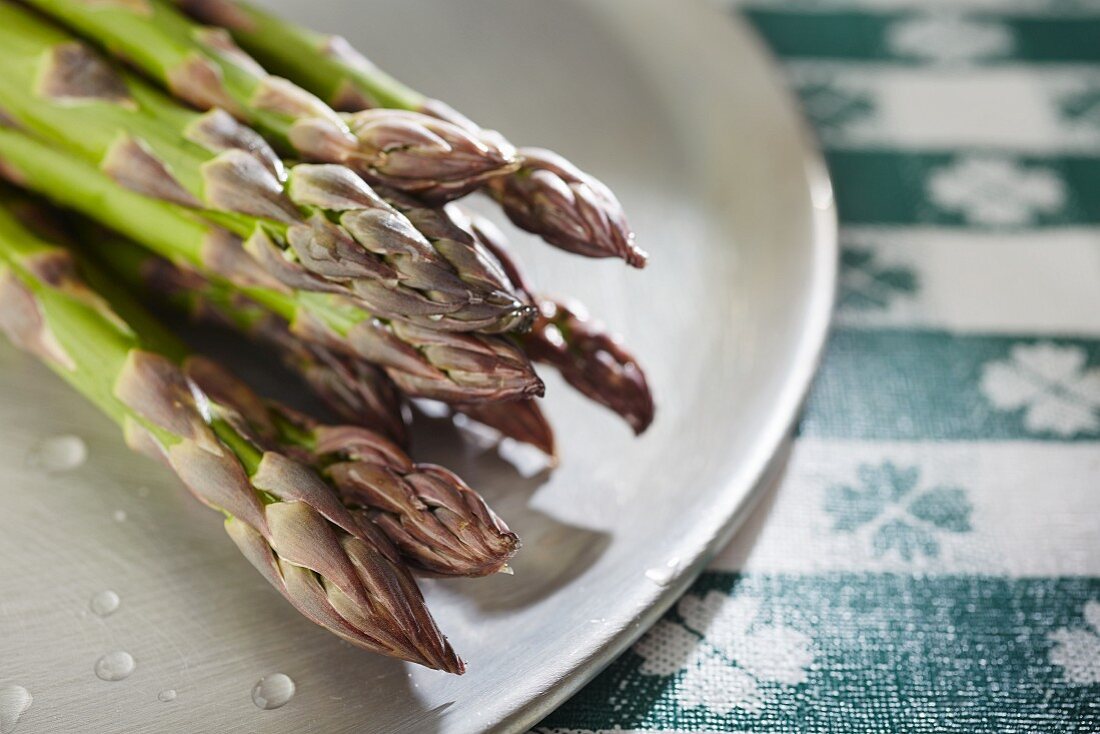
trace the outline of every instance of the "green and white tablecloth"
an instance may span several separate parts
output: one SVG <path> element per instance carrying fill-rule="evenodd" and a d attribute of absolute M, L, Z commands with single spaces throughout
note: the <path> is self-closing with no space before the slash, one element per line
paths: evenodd
<path fill-rule="evenodd" d="M 1100 732 L 1100 2 L 1093 0 L 758 0 L 738 7 L 781 58 L 828 153 L 842 221 L 843 260 L 837 326 L 802 422 L 786 477 L 734 543 L 661 622 L 607 671 L 541 725 L 538 732 L 645 731 L 1057 733 Z"/>

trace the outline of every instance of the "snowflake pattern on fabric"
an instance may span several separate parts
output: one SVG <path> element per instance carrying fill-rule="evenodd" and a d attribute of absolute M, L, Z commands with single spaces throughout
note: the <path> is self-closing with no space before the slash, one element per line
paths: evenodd
<path fill-rule="evenodd" d="M 681 621 L 661 621 L 636 644 L 634 651 L 644 660 L 638 672 L 651 676 L 680 676 L 676 690 L 678 704 L 687 709 L 699 707 L 722 714 L 738 709 L 757 714 L 764 710 L 770 698 L 783 687 L 793 687 L 805 682 L 814 659 L 812 641 L 807 635 L 785 626 L 759 624 L 760 601 L 754 598 L 730 596 L 714 590 L 701 597 L 688 593 L 676 607 Z"/>
<path fill-rule="evenodd" d="M 1087 628 L 1062 628 L 1051 634 L 1049 639 L 1055 644 L 1050 653 L 1050 662 L 1064 669 L 1065 679 L 1073 684 L 1086 685 L 1100 684 L 1100 601 L 1090 601 L 1084 605 L 1083 615 Z"/>
<path fill-rule="evenodd" d="M 918 277 L 913 268 L 883 264 L 872 249 L 849 247 L 842 250 L 840 280 L 837 307 L 839 311 L 874 311 L 887 309 L 896 299 L 916 294 L 918 290 Z"/>
<path fill-rule="evenodd" d="M 953 14 L 935 14 L 924 16 L 915 16 L 897 21 L 887 30 L 886 41 L 889 48 L 899 56 L 908 56 L 939 62 L 956 62 L 1001 57 L 1010 53 L 1014 46 L 1014 39 L 1011 29 L 1004 24 L 991 20 L 970 19 Z"/>
<path fill-rule="evenodd" d="M 1064 437 L 1080 434 L 1092 434 L 1100 431 L 1100 367 L 1087 368 L 1087 353 L 1079 346 L 1038 343 L 1013 346 L 1008 361 L 998 361 L 985 365 L 980 383 L 980 391 L 995 408 L 1005 411 L 1022 410 L 1025 429 L 1034 433 L 1050 433 Z"/>
<path fill-rule="evenodd" d="M 888 461 L 878 465 L 864 464 L 858 468 L 858 485 L 834 485 L 826 488 L 824 509 L 833 519 L 832 531 L 852 533 L 869 529 L 871 548 L 876 558 L 895 552 L 907 562 L 922 556 L 932 558 L 938 557 L 940 550 L 939 536 L 945 533 L 966 533 L 972 529 L 970 519 L 972 509 L 964 490 L 959 488 L 938 486 L 918 491 L 920 471 L 917 467 L 901 468 Z"/>
<path fill-rule="evenodd" d="M 1040 215 L 1056 214 L 1066 206 L 1068 196 L 1065 183 L 1055 171 L 1040 167 L 1025 167 L 1011 157 L 988 155 L 967 155 L 932 172 L 927 182 L 928 195 L 931 202 L 944 210 L 958 212 L 970 223 L 999 226 L 1020 226 L 1034 223 Z"/>

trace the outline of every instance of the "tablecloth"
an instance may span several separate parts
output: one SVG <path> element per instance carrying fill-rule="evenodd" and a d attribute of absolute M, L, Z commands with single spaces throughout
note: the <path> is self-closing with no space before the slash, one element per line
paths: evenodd
<path fill-rule="evenodd" d="M 842 270 L 835 330 L 802 420 L 785 476 L 730 547 L 656 626 L 594 682 L 539 726 L 538 732 L 561 734 L 610 730 L 697 732 L 1017 732 L 1031 734 L 1100 732 L 1100 225 L 1100 4 L 1084 0 L 755 0 L 728 11 L 743 13 L 778 55 L 822 142 L 832 171 L 841 220 Z"/>

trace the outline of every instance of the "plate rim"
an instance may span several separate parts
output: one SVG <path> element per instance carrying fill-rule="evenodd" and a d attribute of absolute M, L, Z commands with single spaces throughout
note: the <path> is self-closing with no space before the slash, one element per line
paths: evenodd
<path fill-rule="evenodd" d="M 805 189 L 810 193 L 812 241 L 809 248 L 815 262 L 810 276 L 805 327 L 800 336 L 790 368 L 789 377 L 764 428 L 758 449 L 746 463 L 750 468 L 742 477 L 731 476 L 719 496 L 735 498 L 720 509 L 724 518 L 717 531 L 699 545 L 689 562 L 682 564 L 652 603 L 640 610 L 635 619 L 607 641 L 598 651 L 564 673 L 532 700 L 506 716 L 489 731 L 499 734 L 524 734 L 580 691 L 648 631 L 695 582 L 715 555 L 727 545 L 770 488 L 786 462 L 798 420 L 820 366 L 833 322 L 839 270 L 839 222 L 832 181 L 820 142 L 782 74 L 781 62 L 741 14 L 726 12 L 703 0 L 691 0 L 677 4 L 677 11 L 711 13 L 729 25 L 727 33 L 740 38 L 763 63 L 767 80 L 779 93 L 784 114 L 796 124 L 795 140 L 800 148 Z"/>

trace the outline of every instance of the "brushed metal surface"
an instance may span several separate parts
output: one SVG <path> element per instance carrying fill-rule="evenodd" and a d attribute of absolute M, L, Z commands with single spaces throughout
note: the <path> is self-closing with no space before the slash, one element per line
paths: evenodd
<path fill-rule="evenodd" d="M 512 577 L 424 584 L 442 626 L 470 666 L 461 679 L 390 662 L 352 649 L 299 617 L 239 556 L 214 514 L 200 507 L 163 469 L 126 451 L 114 427 L 31 360 L 0 346 L 0 559 L 0 686 L 25 686 L 34 701 L 15 727 L 17 734 L 68 732 L 433 732 L 522 731 L 584 683 L 666 609 L 735 527 L 790 429 L 824 339 L 835 278 L 835 225 L 828 177 L 767 60 L 744 28 L 703 5 L 663 0 L 283 0 L 272 4 L 321 28 L 339 31 L 416 85 L 497 126 L 515 140 L 558 147 L 619 191 L 653 260 L 646 271 L 572 258 L 520 236 L 523 253 L 547 291 L 573 292 L 624 335 L 648 365 L 660 404 L 651 432 L 636 441 L 623 424 L 549 377 L 547 408 L 562 437 L 562 468 L 527 480 L 494 455 L 457 444 L 451 434 L 421 437 L 419 456 L 446 461 L 482 490 L 526 541 Z M 36 441 L 59 434 L 77 434 L 88 444 L 88 461 L 70 472 L 47 474 L 25 463 Z M 250 699 L 257 679 L 277 671 L 294 678 L 298 692 L 284 708 L 261 712 Z M 131 653 L 137 666 L 126 680 L 106 683 L 92 672 L 98 657 L 115 650 Z M 90 598 L 108 588 L 120 595 L 120 608 L 105 618 L 89 612 Z M 281 377 L 254 362 L 254 377 L 285 391 Z M 177 692 L 172 701 L 157 700 L 167 688 Z"/>

